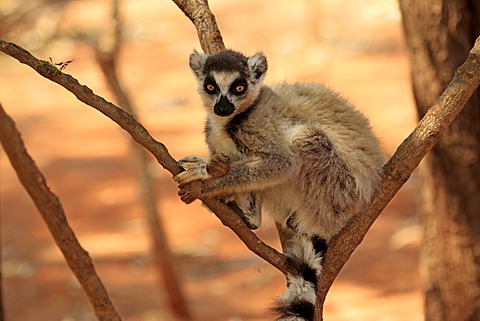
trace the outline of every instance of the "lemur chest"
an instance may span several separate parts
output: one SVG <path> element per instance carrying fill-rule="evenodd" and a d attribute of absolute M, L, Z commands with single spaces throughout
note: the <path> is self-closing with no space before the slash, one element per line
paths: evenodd
<path fill-rule="evenodd" d="M 213 126 L 211 125 L 207 127 L 206 136 L 206 140 L 210 150 L 211 154 L 215 154 L 222 153 L 227 155 L 233 158 L 242 158 L 243 153 L 242 152 L 232 138 L 227 132 L 224 126 Z"/>

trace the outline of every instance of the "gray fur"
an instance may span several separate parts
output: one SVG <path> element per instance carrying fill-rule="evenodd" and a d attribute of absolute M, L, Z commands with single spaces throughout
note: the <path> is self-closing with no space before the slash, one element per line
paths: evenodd
<path fill-rule="evenodd" d="M 295 233 L 306 236 L 318 236 L 328 241 L 344 227 L 347 221 L 369 201 L 378 183 L 382 169 L 383 157 L 377 140 L 373 134 L 366 118 L 339 95 L 322 85 L 313 83 L 293 84 L 279 84 L 269 87 L 262 84 L 267 68 L 266 58 L 260 52 L 249 58 L 232 51 L 226 51 L 217 55 L 206 57 L 195 52 L 190 56 L 190 65 L 199 83 L 199 92 L 207 112 L 206 139 L 211 155 L 222 153 L 230 157 L 229 172 L 221 177 L 214 177 L 205 173 L 200 174 L 189 169 L 175 177 L 180 184 L 182 199 L 188 203 L 199 197 L 227 196 L 233 200 L 237 195 L 241 210 L 252 204 L 248 197 L 254 197 L 257 208 L 247 215 L 254 225 L 260 222 L 261 212 L 270 214 L 276 222 L 288 229 L 287 222 L 291 213 L 295 213 Z M 222 94 L 235 107 L 230 115 L 216 115 L 213 106 L 219 101 Z M 247 91 L 239 96 L 229 92 L 232 79 L 244 79 L 248 85 Z M 204 88 L 206 79 L 214 79 L 220 89 L 217 95 L 208 94 Z M 189 183 L 199 179 L 203 182 L 199 191 L 189 187 Z M 319 262 L 311 262 L 315 267 Z"/>

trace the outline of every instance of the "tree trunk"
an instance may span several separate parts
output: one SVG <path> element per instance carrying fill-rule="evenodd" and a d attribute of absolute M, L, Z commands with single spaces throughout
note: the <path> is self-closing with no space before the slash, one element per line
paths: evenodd
<path fill-rule="evenodd" d="M 1 239 L 2 241 L 1 234 L 1 227 L 0 229 L 0 321 L 4 321 L 4 317 L 3 298 L 3 285 L 2 266 L 2 248 Z M 1 221 L 1 217 L 0 215 L 0 219 Z"/>
<path fill-rule="evenodd" d="M 437 321 L 471 321 L 480 320 L 480 124 L 480 92 L 477 90 L 458 117 L 452 124 L 424 160 L 420 168 L 422 201 L 420 210 L 422 215 L 424 234 L 421 251 L 421 270 L 422 284 L 425 297 L 425 319 Z M 399 0 L 411 65 L 413 90 L 419 117 L 422 117 L 452 79 L 456 68 L 463 62 L 480 31 L 480 0 Z"/>

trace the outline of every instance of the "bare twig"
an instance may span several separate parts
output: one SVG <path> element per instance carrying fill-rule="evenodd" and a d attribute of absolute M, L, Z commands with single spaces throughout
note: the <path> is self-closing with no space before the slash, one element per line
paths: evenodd
<path fill-rule="evenodd" d="M 214 16 L 209 8 L 207 0 L 172 0 L 193 23 L 196 29 L 201 46 L 204 52 L 208 54 L 215 54 L 225 49 L 225 46 Z"/>
<path fill-rule="evenodd" d="M 79 281 L 86 293 L 94 309 L 95 314 L 99 320 L 106 321 L 119 321 L 121 320 L 112 304 L 102 283 L 96 273 L 91 259 L 86 251 L 82 248 L 68 224 L 64 211 L 57 197 L 49 189 L 44 178 L 25 149 L 23 142 L 17 130 L 13 121 L 5 112 L 0 104 L 0 141 L 8 157 L 20 180 L 36 205 L 48 227 L 55 241 L 62 252 L 69 266 Z"/>
<path fill-rule="evenodd" d="M 77 99 L 98 110 L 116 123 L 128 133 L 138 143 L 144 147 L 155 156 L 158 162 L 173 175 L 179 174 L 183 170 L 171 156 L 168 152 L 167 148 L 161 143 L 155 140 L 141 124 L 136 121 L 130 114 L 97 95 L 88 87 L 79 83 L 77 79 L 56 69 L 46 61 L 39 60 L 26 50 L 15 44 L 0 40 L 0 50 L 12 57 L 32 68 L 44 77 L 60 85 L 75 95 Z M 223 203 L 215 199 L 201 199 L 202 202 L 221 220 L 222 224 L 230 228 L 245 244 L 252 251 L 285 274 L 295 271 L 293 267 L 285 256 L 261 241 L 253 232 L 249 230 L 241 219 L 236 213 Z"/>

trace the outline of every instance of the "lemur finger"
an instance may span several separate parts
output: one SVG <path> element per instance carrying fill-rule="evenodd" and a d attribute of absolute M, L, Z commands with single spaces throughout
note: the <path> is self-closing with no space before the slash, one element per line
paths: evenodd
<path fill-rule="evenodd" d="M 181 195 L 181 199 L 184 203 L 188 204 L 191 204 L 196 198 L 191 195 L 187 193 L 188 194 L 186 194 L 182 196 Z"/>
<path fill-rule="evenodd" d="M 191 192 L 185 189 L 180 189 L 178 193 L 178 196 L 179 194 L 181 200 L 187 204 L 189 204 L 193 202 L 193 201 L 197 198 L 193 196 Z"/>
<path fill-rule="evenodd" d="M 218 153 L 220 154 L 215 154 L 211 157 L 210 162 L 214 161 L 218 163 L 221 163 L 228 164 L 230 160 L 230 157 L 227 155 L 223 153 Z"/>
<path fill-rule="evenodd" d="M 186 184 L 196 180 L 204 180 L 210 177 L 211 176 L 207 173 L 205 168 L 197 168 L 193 169 L 187 170 L 178 174 L 174 176 L 173 180 L 176 182 L 180 184 Z"/>
<path fill-rule="evenodd" d="M 187 170 L 185 171 L 180 173 L 174 176 L 173 175 L 173 180 L 178 183 L 180 184 L 182 183 L 184 184 L 189 182 L 189 177 L 190 179 L 191 175 L 186 173 L 188 172 Z"/>
<path fill-rule="evenodd" d="M 181 200 L 188 204 L 199 198 L 203 194 L 202 192 L 204 187 L 204 183 L 201 181 L 193 181 L 195 182 L 181 184 L 179 187 L 178 195 L 180 196 Z"/>
<path fill-rule="evenodd" d="M 201 162 L 205 163 L 205 161 L 202 157 L 195 155 L 189 155 L 180 159 L 178 162 Z"/>
<path fill-rule="evenodd" d="M 188 191 L 197 190 L 201 191 L 201 186 L 202 182 L 197 180 L 195 181 L 190 182 L 184 181 L 180 182 L 178 186 L 179 190 L 179 194 L 183 189 L 186 193 Z"/>
<path fill-rule="evenodd" d="M 186 187 L 187 185 L 191 183 L 191 181 L 179 181 L 178 187 L 180 190 L 180 191 Z"/>
<path fill-rule="evenodd" d="M 180 159 L 177 163 L 182 167 L 187 170 L 204 166 L 206 166 L 206 161 L 201 157 L 193 155 L 189 155 Z"/>
<path fill-rule="evenodd" d="M 222 163 L 218 163 L 214 161 L 211 161 L 209 165 L 207 167 L 207 173 L 215 177 L 219 177 L 224 176 L 228 173 L 229 169 L 229 164 Z"/>

